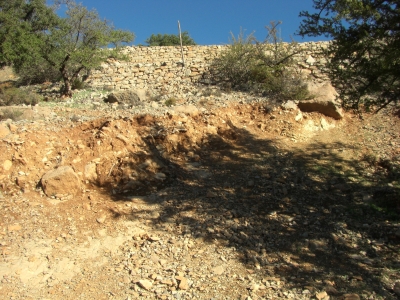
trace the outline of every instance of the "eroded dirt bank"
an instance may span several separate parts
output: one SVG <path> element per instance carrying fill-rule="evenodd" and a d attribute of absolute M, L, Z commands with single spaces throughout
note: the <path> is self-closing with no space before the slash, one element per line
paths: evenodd
<path fill-rule="evenodd" d="M 101 112 L 56 108 L 47 119 L 4 124 L 6 133 L 0 143 L 1 182 L 2 186 L 0 233 L 0 297 L 7 299 L 309 299 L 396 299 L 396 284 L 399 280 L 399 251 L 400 229 L 398 220 L 400 120 L 392 115 L 365 115 L 363 120 L 348 113 L 341 122 L 313 113 L 300 115 L 298 111 L 267 108 L 260 104 L 233 103 L 228 106 L 201 110 L 187 106 L 160 116 L 134 115 L 124 111 L 108 115 Z M 45 195 L 41 185 L 42 175 L 60 166 L 72 166 L 82 185 L 79 195 Z M 74 121 L 75 115 L 90 115 L 91 121 Z"/>

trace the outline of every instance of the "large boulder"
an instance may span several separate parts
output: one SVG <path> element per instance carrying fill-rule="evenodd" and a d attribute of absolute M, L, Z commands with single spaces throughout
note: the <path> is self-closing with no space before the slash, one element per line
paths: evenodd
<path fill-rule="evenodd" d="M 142 102 L 145 101 L 146 97 L 145 92 L 142 90 L 125 90 L 125 91 L 110 93 L 104 100 L 104 102 L 111 103 L 126 104 L 124 105 L 137 106 L 142 105 Z"/>
<path fill-rule="evenodd" d="M 80 180 L 78 176 L 70 166 L 62 166 L 58 168 L 48 172 L 42 177 L 41 182 L 44 192 L 48 197 L 55 196 L 59 198 L 64 198 L 70 196 L 75 196 L 81 193 L 81 184 Z"/>
<path fill-rule="evenodd" d="M 298 106 L 301 111 L 306 112 L 318 112 L 327 116 L 331 117 L 335 119 L 343 119 L 343 112 L 340 104 L 337 99 L 338 99 L 338 94 L 334 87 L 329 83 L 325 83 L 322 85 L 309 85 L 308 88 L 309 92 L 314 98 L 310 100 L 303 100 L 299 101 Z"/>

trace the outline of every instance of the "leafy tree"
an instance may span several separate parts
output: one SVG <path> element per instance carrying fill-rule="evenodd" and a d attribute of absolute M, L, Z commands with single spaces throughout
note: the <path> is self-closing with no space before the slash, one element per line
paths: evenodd
<path fill-rule="evenodd" d="M 38 55 L 40 48 L 44 41 L 42 38 L 48 28 L 57 26 L 59 19 L 52 9 L 46 5 L 45 0 L 32 0 L 28 1 L 22 0 L 0 0 L 0 64 L 12 64 L 17 71 L 26 63 L 39 59 Z"/>
<path fill-rule="evenodd" d="M 132 41 L 134 37 L 133 33 L 116 29 L 106 21 L 100 19 L 96 11 L 89 11 L 80 4 L 72 2 L 67 2 L 67 17 L 62 19 L 59 26 L 50 29 L 46 39 L 45 47 L 43 47 L 41 52 L 42 56 L 50 65 L 55 67 L 59 70 L 64 81 L 64 94 L 70 96 L 71 94 L 71 85 L 78 77 L 82 70 L 89 70 L 98 66 L 109 57 L 112 55 L 119 56 L 121 43 L 128 43 Z M 114 46 L 113 51 L 100 50 L 110 45 Z"/>
<path fill-rule="evenodd" d="M 180 39 L 179 35 L 169 34 L 162 34 L 164 35 L 159 34 L 155 35 L 153 34 L 144 42 L 150 46 L 179 46 L 180 44 Z M 196 45 L 195 41 L 190 37 L 187 31 L 181 33 L 182 39 L 182 45 Z"/>
<path fill-rule="evenodd" d="M 10 62 L 18 73 L 42 64 L 45 69 L 52 69 L 58 71 L 64 82 L 63 95 L 71 96 L 72 83 L 78 78 L 82 71 L 87 71 L 98 66 L 110 56 L 119 56 L 121 43 L 130 43 L 134 37 L 132 33 L 116 29 L 106 21 L 100 19 L 96 11 L 90 11 L 81 5 L 69 0 L 60 2 L 66 4 L 67 9 L 65 18 L 58 17 L 53 9 L 46 6 L 46 0 L 11 0 L 12 5 L 5 5 L 0 7 L 5 18 L 0 18 L 0 22 L 7 21 L 7 26 L 1 26 L 0 40 L 2 43 L 1 47 L 7 50 L 7 54 L 0 57 L 1 61 Z M 114 49 L 107 49 L 109 45 L 114 45 Z M 2 5 L 9 0 L 0 0 Z"/>
<path fill-rule="evenodd" d="M 357 109 L 362 106 L 366 108 L 374 106 L 379 110 L 391 103 L 396 103 L 400 97 L 400 4 L 398 0 L 387 1 L 381 0 L 314 0 L 314 7 L 317 12 L 311 13 L 304 11 L 299 14 L 303 19 L 299 31 L 300 35 L 318 36 L 323 35 L 333 39 L 326 51 L 326 55 L 328 59 L 328 74 L 333 84 L 337 88 L 345 106 Z"/>

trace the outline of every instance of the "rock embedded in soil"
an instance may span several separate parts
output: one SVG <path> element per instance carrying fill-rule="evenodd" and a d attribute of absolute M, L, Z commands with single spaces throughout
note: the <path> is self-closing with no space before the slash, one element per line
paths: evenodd
<path fill-rule="evenodd" d="M 222 275 L 224 272 L 225 271 L 223 267 L 222 266 L 218 266 L 213 268 L 212 267 L 212 272 L 216 275 Z"/>
<path fill-rule="evenodd" d="M 62 198 L 70 195 L 74 196 L 78 195 L 81 191 L 81 184 L 80 180 L 78 176 L 70 166 L 62 166 L 54 170 L 49 171 L 42 177 L 41 181 L 45 194 L 49 197 L 54 196 Z"/>
<path fill-rule="evenodd" d="M 6 137 L 10 134 L 10 131 L 8 127 L 4 124 L 0 124 L 0 139 L 2 139 Z"/>

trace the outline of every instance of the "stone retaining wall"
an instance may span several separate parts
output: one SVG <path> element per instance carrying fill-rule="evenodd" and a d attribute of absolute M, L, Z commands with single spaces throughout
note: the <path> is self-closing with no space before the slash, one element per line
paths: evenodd
<path fill-rule="evenodd" d="M 185 65 L 182 64 L 182 56 L 180 47 L 172 46 L 162 46 L 152 47 L 135 46 L 131 47 L 126 47 L 123 51 L 129 57 L 128 61 L 109 60 L 96 70 L 92 71 L 86 82 L 92 87 L 109 90 L 134 89 L 142 89 L 155 91 L 162 95 L 175 94 L 179 96 L 187 93 L 193 91 L 195 84 L 204 81 L 204 74 L 207 74 L 210 65 L 217 56 L 229 46 L 184 46 L 183 50 Z M 296 45 L 302 50 L 296 57 L 299 68 L 304 75 L 314 80 L 320 81 L 324 80 L 321 71 L 325 64 L 325 60 L 321 55 L 320 50 L 329 44 L 326 42 L 307 42 Z"/>

